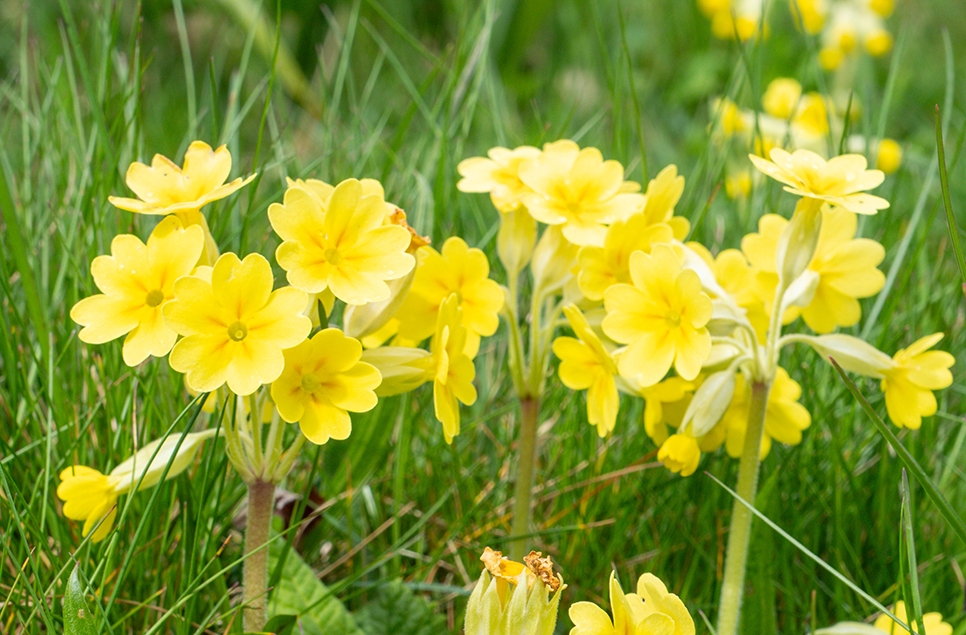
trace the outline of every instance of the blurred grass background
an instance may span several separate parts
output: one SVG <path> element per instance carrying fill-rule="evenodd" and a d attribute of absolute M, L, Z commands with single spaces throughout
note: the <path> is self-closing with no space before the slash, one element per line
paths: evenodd
<path fill-rule="evenodd" d="M 79 343 L 68 309 L 93 290 L 87 267 L 120 231 L 146 235 L 152 224 L 112 208 L 106 196 L 128 192 L 122 178 L 129 162 L 161 153 L 178 160 L 192 139 L 229 144 L 238 175 L 258 171 L 262 177 L 238 195 L 205 209 L 222 250 L 271 252 L 275 244 L 264 211 L 284 191 L 284 177 L 377 177 L 417 229 L 438 243 L 453 233 L 494 254 L 497 214 L 485 197 L 457 193 L 456 163 L 496 145 L 535 145 L 567 136 L 622 161 L 635 181 L 673 162 L 689 180 L 677 213 L 698 221 L 695 236 L 714 249 L 734 247 L 764 211 L 790 212 L 791 202 L 771 186 L 740 207 L 721 195 L 702 213 L 722 179 L 720 153 L 709 141 L 710 99 L 726 93 L 750 108 L 773 77 L 790 75 L 815 90 L 821 71 L 783 1 L 772 6 L 772 37 L 745 47 L 711 38 L 708 22 L 690 0 L 559 2 L 549 1 L 282 2 L 280 7 L 243 0 L 102 2 L 0 1 L 0 202 L 3 242 L 0 289 L 0 633 L 60 633 L 63 586 L 75 558 L 99 595 L 106 633 L 218 633 L 241 630 L 234 610 L 240 543 L 233 521 L 244 491 L 217 444 L 208 444 L 193 475 L 120 501 L 127 514 L 110 540 L 77 551 L 81 526 L 63 518 L 55 494 L 57 471 L 76 462 L 106 470 L 167 429 L 189 401 L 179 378 L 158 361 L 133 370 L 122 365 L 119 344 L 93 347 Z M 303 506 L 324 511 L 300 532 L 297 551 L 352 612 L 364 613 L 388 581 L 399 578 L 432 605 L 448 630 L 456 633 L 483 546 L 501 547 L 507 530 L 516 409 L 506 373 L 503 332 L 485 342 L 477 363 L 480 400 L 464 412 L 463 433 L 447 447 L 432 415 L 430 390 L 387 400 L 355 422 L 351 439 L 310 449 L 284 486 Z M 553 382 L 543 410 L 534 546 L 552 554 L 570 588 L 563 602 L 606 601 L 606 578 L 615 567 L 627 589 L 645 571 L 655 572 L 690 606 L 700 632 L 708 632 L 699 611 L 714 619 L 731 498 L 701 472 L 682 480 L 655 464 L 655 449 L 642 430 L 642 403 L 625 400 L 616 434 L 603 442 L 585 421 L 583 399 Z M 891 352 L 934 330 L 947 333 L 941 346 L 964 361 L 963 303 L 931 172 L 935 156 L 934 105 L 952 96 L 946 143 L 955 208 L 966 208 L 966 167 L 962 161 L 966 13 L 960 0 L 900 0 L 890 23 L 898 45 L 886 60 L 863 60 L 854 91 L 864 107 L 859 130 L 870 133 L 887 103 L 886 132 L 906 149 L 905 164 L 877 193 L 892 200 L 892 209 L 864 221 L 861 232 L 882 242 L 897 274 L 874 321 L 861 325 L 874 343 Z M 830 369 L 813 355 L 794 351 L 783 363 L 800 383 L 814 423 L 798 448 L 776 447 L 763 466 L 759 509 L 863 589 L 889 604 L 899 596 L 899 463 Z M 856 595 L 759 522 L 753 540 L 744 633 L 799 633 L 873 611 Z M 920 491 L 913 505 L 924 610 L 941 612 L 964 633 L 964 550 Z M 966 511 L 964 388 L 960 382 L 941 394 L 939 415 L 900 436 L 954 505 Z M 738 463 L 720 453 L 705 458 L 701 469 L 733 483 Z M 863 387 L 883 413 L 877 388 L 867 381 Z M 562 610 L 558 633 L 572 626 Z"/>

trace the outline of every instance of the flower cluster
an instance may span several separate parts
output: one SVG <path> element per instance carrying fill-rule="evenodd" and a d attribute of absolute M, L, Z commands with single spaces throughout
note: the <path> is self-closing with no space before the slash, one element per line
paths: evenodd
<path fill-rule="evenodd" d="M 826 70 L 835 70 L 855 57 L 862 48 L 873 57 L 880 57 L 890 52 L 893 45 L 893 37 L 884 22 L 894 11 L 894 0 L 793 0 L 793 10 L 797 13 L 806 32 L 820 36 L 821 42 L 819 61 Z"/>

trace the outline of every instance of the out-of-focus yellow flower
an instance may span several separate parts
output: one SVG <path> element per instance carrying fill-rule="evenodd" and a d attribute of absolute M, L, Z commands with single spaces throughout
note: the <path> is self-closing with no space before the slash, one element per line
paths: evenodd
<path fill-rule="evenodd" d="M 673 434 L 664 441 L 658 452 L 658 460 L 662 462 L 667 469 L 684 477 L 689 476 L 695 472 L 700 462 L 701 453 L 697 439 L 688 434 Z"/>
<path fill-rule="evenodd" d="M 747 199 L 750 195 L 752 187 L 752 181 L 750 173 L 746 170 L 742 170 L 735 173 L 730 173 L 726 176 L 725 183 L 725 190 L 728 197 L 734 200 L 738 200 Z"/>
<path fill-rule="evenodd" d="M 650 180 L 645 193 L 646 201 L 643 213 L 649 224 L 665 223 L 669 225 L 676 239 L 683 240 L 688 234 L 690 227 L 688 220 L 682 217 L 674 217 L 674 210 L 683 193 L 685 182 L 684 176 L 678 176 L 676 166 L 672 164 L 665 167 L 655 178 Z"/>
<path fill-rule="evenodd" d="M 226 253 L 219 258 L 211 272 L 210 282 L 198 277 L 182 277 L 174 286 L 174 299 L 165 304 L 162 311 L 164 319 L 173 330 L 184 337 L 176 343 L 169 357 L 170 367 L 185 374 L 189 387 L 202 392 L 210 392 L 227 383 L 230 390 L 239 395 L 251 395 L 260 385 L 273 382 L 282 372 L 284 365 L 282 350 L 295 346 L 308 337 L 312 323 L 303 313 L 308 301 L 306 293 L 290 286 L 273 291 L 272 267 L 260 254 L 250 254 L 241 261 L 234 253 Z"/>
<path fill-rule="evenodd" d="M 944 389 L 952 384 L 952 375 L 949 369 L 955 363 L 955 358 L 945 351 L 929 350 L 943 338 L 943 333 L 936 333 L 920 339 L 907 348 L 898 351 L 894 356 L 895 367 L 885 373 L 885 377 L 881 382 L 881 388 L 885 394 L 885 399 L 889 417 L 897 426 L 918 429 L 923 416 L 932 416 L 937 411 L 937 401 L 932 391 Z"/>
<path fill-rule="evenodd" d="M 540 156 L 523 164 L 519 171 L 520 178 L 533 192 L 523 196 L 523 203 L 536 220 L 551 225 L 560 225 L 567 240 L 577 245 L 602 244 L 606 233 L 606 225 L 628 217 L 644 208 L 645 197 L 636 191 L 640 186 L 623 180 L 623 168 L 619 162 L 612 160 L 604 161 L 600 151 L 595 148 L 580 149 L 575 142 L 564 140 L 546 145 Z"/>
<path fill-rule="evenodd" d="M 679 377 L 671 377 L 654 385 L 641 390 L 641 395 L 645 400 L 644 420 L 645 430 L 654 443 L 660 446 L 668 439 L 668 425 L 675 428 L 679 426 L 687 407 L 688 399 L 697 387 L 697 382 L 685 380 Z"/>
<path fill-rule="evenodd" d="M 492 148 L 487 153 L 489 158 L 479 157 L 468 158 L 458 164 L 457 169 L 462 178 L 456 185 L 461 192 L 480 193 L 489 193 L 494 206 L 501 212 L 505 213 L 517 210 L 523 203 L 524 196 L 532 192 L 521 180 L 519 174 L 521 166 L 528 161 L 540 157 L 540 149 L 529 146 L 521 146 L 511 150 L 501 147 Z"/>
<path fill-rule="evenodd" d="M 797 9 L 797 14 L 801 18 L 804 29 L 807 33 L 814 35 L 820 32 L 824 26 L 828 8 L 825 0 L 792 0 L 793 9 Z"/>
<path fill-rule="evenodd" d="M 902 163 L 903 155 L 902 147 L 895 140 L 888 138 L 884 138 L 878 143 L 876 167 L 888 175 L 897 172 Z"/>
<path fill-rule="evenodd" d="M 475 368 L 472 360 L 465 352 L 466 329 L 462 323 L 462 311 L 455 293 L 449 296 L 441 303 L 438 314 L 436 332 L 431 343 L 431 352 L 433 357 L 434 405 L 436 418 L 442 423 L 444 436 L 448 445 L 459 434 L 460 428 L 459 404 L 472 405 L 477 400 L 477 393 L 473 383 L 475 376 Z"/>
<path fill-rule="evenodd" d="M 339 329 L 327 328 L 296 346 L 284 351 L 285 365 L 281 375 L 272 383 L 271 394 L 281 418 L 290 423 L 298 422 L 302 433 L 314 444 L 325 444 L 330 438 L 345 440 L 351 432 L 351 419 L 348 412 L 366 412 L 376 406 L 377 398 L 374 389 L 382 382 L 379 372 L 374 366 L 361 361 L 362 347 L 358 341 L 343 334 Z"/>
<path fill-rule="evenodd" d="M 578 308 L 571 304 L 564 308 L 564 313 L 578 338 L 558 337 L 553 341 L 553 351 L 561 361 L 558 370 L 559 377 L 564 385 L 573 390 L 588 390 L 587 400 L 588 422 L 597 427 L 599 436 L 603 438 L 614 429 L 619 406 L 619 396 L 615 380 L 617 368 L 611 356 Z"/>
<path fill-rule="evenodd" d="M 185 153 L 183 167 L 179 167 L 169 159 L 159 154 L 153 156 L 151 167 L 136 161 L 130 165 L 126 177 L 127 186 L 137 195 L 138 199 L 110 196 L 109 201 L 118 208 L 136 213 L 157 215 L 178 214 L 196 212 L 205 205 L 228 196 L 255 178 L 254 174 L 244 179 L 238 178 L 229 183 L 225 183 L 231 171 L 232 161 L 230 153 L 225 144 L 214 150 L 205 142 L 193 141 Z"/>
<path fill-rule="evenodd" d="M 775 147 L 770 153 L 771 161 L 753 155 L 749 155 L 756 168 L 768 176 L 786 185 L 785 190 L 798 196 L 815 199 L 861 214 L 875 214 L 877 210 L 888 208 L 890 204 L 884 199 L 863 192 L 875 188 L 884 181 L 884 173 L 879 170 L 868 170 L 865 157 L 857 154 L 840 155 L 827 161 L 813 152 L 801 149 L 791 153 Z"/>
<path fill-rule="evenodd" d="M 276 251 L 277 262 L 287 273 L 288 283 L 308 293 L 318 293 L 329 288 L 335 296 L 348 304 L 358 305 L 389 299 L 390 289 L 386 281 L 403 277 L 413 269 L 416 260 L 407 251 L 413 236 L 408 230 L 396 224 L 387 223 L 385 200 L 375 193 L 367 194 L 359 180 L 349 178 L 335 187 L 328 199 L 328 205 L 324 210 L 317 196 L 300 187 L 292 187 L 286 191 L 283 204 L 271 204 L 268 214 L 273 228 L 283 241 Z"/>
<path fill-rule="evenodd" d="M 489 263 L 484 253 L 476 248 L 470 248 L 461 238 L 453 236 L 445 241 L 441 253 L 428 246 L 421 248 L 417 255 L 418 263 L 413 283 L 396 316 L 400 320 L 399 333 L 402 337 L 417 342 L 433 335 L 441 303 L 454 293 L 462 310 L 462 322 L 467 331 L 466 344 L 468 356 L 474 357 L 478 351 L 481 337 L 494 335 L 499 323 L 498 313 L 504 304 L 504 293 L 499 284 L 489 278 Z"/>
<path fill-rule="evenodd" d="M 762 106 L 766 113 L 778 118 L 788 120 L 795 112 L 802 94 L 801 84 L 797 80 L 790 78 L 777 78 L 771 81 L 762 97 Z"/>
<path fill-rule="evenodd" d="M 115 489 L 121 479 L 100 472 L 92 468 L 80 465 L 76 465 L 65 469 L 59 475 L 61 482 L 57 489 L 57 496 L 65 502 L 63 509 L 64 515 L 71 520 L 84 521 L 82 536 L 86 537 L 94 527 L 100 523 L 90 540 L 95 543 L 100 542 L 108 535 L 114 524 L 117 512 L 116 504 L 119 494 Z"/>
<path fill-rule="evenodd" d="M 650 253 L 653 246 L 662 243 L 670 243 L 674 237 L 671 227 L 665 222 L 650 223 L 648 217 L 643 214 L 636 214 L 625 221 L 618 221 L 608 228 L 603 245 L 599 247 L 591 245 L 582 247 L 578 255 L 579 268 L 578 283 L 581 291 L 588 300 L 601 301 L 606 289 L 617 283 L 626 283 L 630 281 L 630 258 L 632 253 L 639 251 Z"/>
<path fill-rule="evenodd" d="M 810 92 L 802 96 L 793 120 L 796 129 L 814 137 L 823 137 L 829 134 L 829 105 L 826 98 L 816 92 Z"/>
<path fill-rule="evenodd" d="M 176 340 L 176 334 L 162 319 L 161 307 L 172 298 L 174 281 L 192 271 L 204 247 L 204 231 L 198 226 L 183 227 L 177 218 L 170 216 L 157 225 L 145 245 L 134 235 L 117 235 L 112 242 L 112 255 L 96 257 L 90 265 L 95 284 L 102 293 L 83 299 L 73 306 L 70 313 L 72 319 L 84 327 L 78 334 L 81 341 L 91 344 L 101 344 L 127 334 L 123 347 L 123 357 L 126 364 L 133 367 L 151 356 L 162 357 L 170 351 Z"/>
<path fill-rule="evenodd" d="M 868 35 L 865 40 L 866 49 L 873 57 L 880 57 L 888 53 L 892 50 L 894 39 L 892 35 L 884 29 L 880 29 Z"/>
<path fill-rule="evenodd" d="M 618 367 L 622 376 L 635 379 L 645 388 L 661 380 L 673 365 L 679 376 L 687 380 L 695 379 L 711 350 L 711 338 L 706 326 L 712 314 L 711 300 L 702 290 L 701 283 L 695 271 L 683 269 L 681 261 L 669 245 L 656 245 L 651 254 L 636 251 L 630 259 L 630 275 L 633 284 L 615 284 L 604 293 L 606 315 L 602 323 L 603 333 L 616 342 L 629 345 L 620 356 Z"/>
<path fill-rule="evenodd" d="M 889 17 L 894 12 L 894 0 L 866 0 L 869 8 L 883 18 Z"/>
<path fill-rule="evenodd" d="M 575 625 L 569 635 L 694 635 L 695 631 L 693 620 L 684 604 L 677 595 L 669 593 L 665 585 L 652 574 L 645 574 L 639 577 L 636 594 L 624 594 L 616 577 L 612 572 L 609 584 L 611 615 L 592 602 L 576 602 L 569 610 L 569 616 Z"/>
<path fill-rule="evenodd" d="M 799 299 L 804 308 L 790 307 L 782 319 L 786 325 L 801 315 L 809 327 L 817 333 L 829 333 L 838 326 L 853 326 L 861 318 L 861 308 L 857 299 L 872 296 L 883 288 L 885 277 L 876 267 L 884 259 L 884 247 L 872 239 L 854 238 L 857 226 L 856 216 L 842 208 L 827 209 L 822 210 L 823 218 L 817 248 L 805 274 L 816 276 L 812 297 Z M 759 232 L 745 236 L 742 241 L 742 250 L 755 271 L 755 288 L 770 315 L 778 276 L 775 263 L 778 241 L 788 221 L 777 215 L 767 214 L 759 220 Z"/>
<path fill-rule="evenodd" d="M 746 123 L 740 108 L 732 100 L 725 98 L 713 101 L 712 108 L 712 116 L 716 116 L 722 131 L 726 137 L 730 137 L 748 130 Z"/>
<path fill-rule="evenodd" d="M 807 409 L 797 401 L 801 396 L 801 386 L 790 377 L 785 369 L 778 367 L 774 381 L 769 392 L 765 418 L 765 429 L 762 437 L 761 454 L 762 460 L 770 452 L 772 440 L 788 445 L 798 445 L 802 440 L 802 431 L 810 426 L 811 418 Z M 722 419 L 726 432 L 726 451 L 734 458 L 740 457 L 744 446 L 745 430 L 747 426 L 750 388 L 747 384 L 743 375 L 739 374 L 736 378 L 736 386 L 732 402 Z"/>
<path fill-rule="evenodd" d="M 937 612 L 929 612 L 922 616 L 923 625 L 913 625 L 913 633 L 925 633 L 929 635 L 952 635 L 954 628 L 949 624 L 944 622 L 941 614 Z M 874 627 L 890 635 L 909 635 L 909 631 L 902 627 L 888 615 L 883 613 L 874 621 Z M 890 611 L 907 625 L 910 620 L 904 602 L 900 600 Z"/>

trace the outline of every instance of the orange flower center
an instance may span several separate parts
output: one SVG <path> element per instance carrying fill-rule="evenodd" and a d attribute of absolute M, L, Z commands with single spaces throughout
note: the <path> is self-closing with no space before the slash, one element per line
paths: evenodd
<path fill-rule="evenodd" d="M 245 339 L 248 333 L 247 327 L 241 321 L 236 321 L 228 327 L 228 336 L 234 341 L 239 342 Z"/>
<path fill-rule="evenodd" d="M 164 302 L 165 298 L 163 291 L 159 289 L 154 289 L 147 294 L 145 301 L 146 305 L 151 308 L 155 308 Z"/>

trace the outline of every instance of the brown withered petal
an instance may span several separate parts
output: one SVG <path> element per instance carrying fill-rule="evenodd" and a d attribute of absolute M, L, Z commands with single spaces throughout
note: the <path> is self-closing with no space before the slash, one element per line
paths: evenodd
<path fill-rule="evenodd" d="M 548 587 L 551 593 L 556 592 L 561 584 L 560 578 L 554 575 L 552 559 L 548 556 L 543 558 L 541 552 L 531 551 L 528 555 L 524 557 L 524 563 L 529 570 Z"/>

